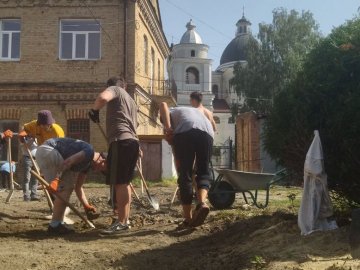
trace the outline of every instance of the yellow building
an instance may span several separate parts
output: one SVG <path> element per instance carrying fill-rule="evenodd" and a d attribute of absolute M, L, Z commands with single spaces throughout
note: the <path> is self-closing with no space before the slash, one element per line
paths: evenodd
<path fill-rule="evenodd" d="M 85 0 L 24 0 L 20 1 L 0 1 L 0 131 L 9 128 L 16 130 L 21 128 L 24 123 L 36 118 L 37 111 L 44 109 L 51 110 L 56 120 L 64 129 L 67 136 L 87 140 L 98 150 L 106 150 L 106 143 L 96 126 L 89 122 L 87 113 L 98 93 L 104 89 L 106 81 L 110 76 L 119 75 L 124 77 L 128 84 L 128 89 L 139 106 L 139 132 L 144 147 L 156 152 L 157 157 L 161 158 L 161 144 L 157 135 L 161 135 L 161 127 L 157 118 L 157 103 L 169 95 L 164 88 L 164 62 L 169 52 L 168 44 L 163 32 L 158 1 L 154 0 Z M 153 178 L 157 178 L 162 167 L 156 169 Z M 5 153 L 2 153 L 1 159 L 5 160 Z M 103 111 L 100 119 L 104 122 Z"/>

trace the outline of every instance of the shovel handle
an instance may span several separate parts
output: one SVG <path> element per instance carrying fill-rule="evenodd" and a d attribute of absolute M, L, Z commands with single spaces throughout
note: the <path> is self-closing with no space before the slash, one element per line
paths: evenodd
<path fill-rule="evenodd" d="M 40 175 L 40 170 L 38 165 L 34 158 L 33 158 L 30 150 L 28 146 L 25 141 L 23 144 L 31 160 L 38 175 Z M 50 196 L 48 191 L 41 182 L 40 182 L 43 188 L 45 196 L 47 200 L 49 208 L 51 213 L 53 208 L 53 203 Z"/>
<path fill-rule="evenodd" d="M 94 224 L 92 223 L 80 213 L 78 209 L 77 209 L 60 195 L 56 193 L 52 193 L 55 197 L 63 202 L 77 215 L 91 228 L 95 228 Z M 49 184 L 38 174 L 35 171 L 31 170 L 31 174 L 35 177 L 47 188 L 49 187 Z"/>

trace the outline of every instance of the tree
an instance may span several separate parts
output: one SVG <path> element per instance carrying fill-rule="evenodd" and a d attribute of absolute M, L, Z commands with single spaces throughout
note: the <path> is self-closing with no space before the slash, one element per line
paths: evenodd
<path fill-rule="evenodd" d="M 265 134 L 265 146 L 270 155 L 282 165 L 294 172 L 300 177 L 303 173 L 303 169 L 306 152 L 310 145 L 315 128 L 319 130 L 323 146 L 325 162 L 325 168 L 328 175 L 329 187 L 343 195 L 350 201 L 360 203 L 360 141 L 359 137 L 360 131 L 360 19 L 358 18 L 350 21 L 334 30 L 330 35 L 319 43 L 309 54 L 301 70 L 293 81 L 289 84 L 275 97 L 273 107 L 266 123 Z"/>
<path fill-rule="evenodd" d="M 310 50 L 319 42 L 320 34 L 318 30 L 318 26 L 310 12 L 304 12 L 300 13 L 294 10 L 288 12 L 286 9 L 280 8 L 273 11 L 273 22 L 270 24 L 263 23 L 259 25 L 258 39 L 250 38 L 247 45 L 247 64 L 237 64 L 234 69 L 234 77 L 231 82 L 233 84 L 238 95 L 243 96 L 245 100 L 242 111 L 254 110 L 261 113 L 268 112 L 271 107 L 273 97 L 283 89 L 288 83 L 292 81 L 297 73 L 302 67 L 304 59 Z"/>

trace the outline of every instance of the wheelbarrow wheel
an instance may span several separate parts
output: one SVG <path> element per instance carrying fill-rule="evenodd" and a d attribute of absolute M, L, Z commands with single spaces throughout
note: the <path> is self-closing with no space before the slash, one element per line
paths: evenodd
<path fill-rule="evenodd" d="M 235 199 L 235 193 L 234 189 L 231 184 L 228 183 L 228 182 L 222 181 L 217 185 L 216 190 L 210 190 L 208 197 L 209 200 L 213 207 L 220 210 L 220 209 L 224 209 L 228 208 L 234 203 Z"/>

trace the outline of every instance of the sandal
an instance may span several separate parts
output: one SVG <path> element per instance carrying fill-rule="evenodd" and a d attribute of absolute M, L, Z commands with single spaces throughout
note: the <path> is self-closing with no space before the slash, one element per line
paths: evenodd
<path fill-rule="evenodd" d="M 189 221 L 184 220 L 184 221 L 180 223 L 176 229 L 179 230 L 185 230 L 191 228 L 190 223 Z"/>
<path fill-rule="evenodd" d="M 192 221 L 190 224 L 191 226 L 196 227 L 201 226 L 204 222 L 209 213 L 210 209 L 207 205 L 206 203 L 199 203 L 196 207 L 194 211 Z"/>

